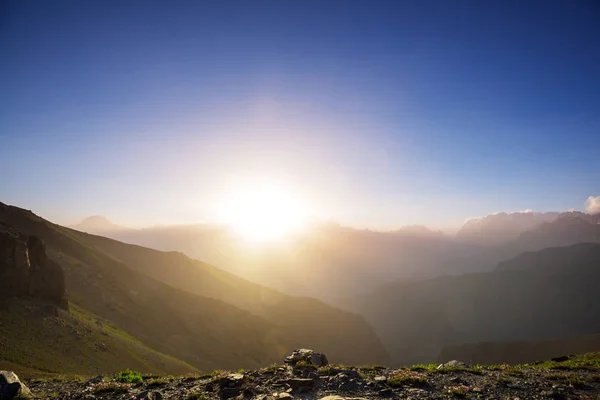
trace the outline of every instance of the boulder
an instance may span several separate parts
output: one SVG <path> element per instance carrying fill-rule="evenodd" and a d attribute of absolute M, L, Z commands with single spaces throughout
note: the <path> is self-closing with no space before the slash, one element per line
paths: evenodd
<path fill-rule="evenodd" d="M 450 368 L 467 368 L 470 366 L 469 365 L 463 362 L 456 360 L 451 360 L 451 361 L 438 365 L 437 369 Z"/>
<path fill-rule="evenodd" d="M 31 392 L 27 386 L 19 380 L 18 376 L 12 371 L 0 371 L 0 400 L 9 400 L 14 398 L 18 396 L 24 397 L 31 396 Z"/>
<path fill-rule="evenodd" d="M 134 400 L 162 400 L 163 398 L 163 394 L 162 396 L 161 392 L 155 391 L 144 391 L 136 396 Z"/>
<path fill-rule="evenodd" d="M 309 349 L 295 349 L 290 356 L 286 357 L 285 362 L 286 364 L 295 365 L 301 361 L 314 366 L 319 367 L 328 365 L 328 360 L 325 354 L 315 352 Z"/>

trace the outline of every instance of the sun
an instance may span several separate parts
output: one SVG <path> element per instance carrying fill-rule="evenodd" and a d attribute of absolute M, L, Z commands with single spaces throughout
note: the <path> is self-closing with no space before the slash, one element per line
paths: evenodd
<path fill-rule="evenodd" d="M 223 221 L 233 227 L 235 231 L 247 240 L 261 242 L 281 239 L 301 227 L 307 217 L 300 200 L 288 190 L 282 186 L 271 183 L 257 182 L 237 188 L 230 193 L 222 204 L 220 214 Z"/>

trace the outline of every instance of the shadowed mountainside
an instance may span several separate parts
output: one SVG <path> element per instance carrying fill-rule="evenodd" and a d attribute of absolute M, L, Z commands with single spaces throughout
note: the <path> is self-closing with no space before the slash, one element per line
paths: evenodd
<path fill-rule="evenodd" d="M 417 282 L 399 282 L 382 287 L 367 295 L 348 299 L 340 304 L 361 312 L 373 325 L 386 345 L 395 365 L 419 362 L 426 362 L 436 359 L 444 346 L 479 342 L 552 339 L 565 336 L 600 332 L 600 299 L 597 295 L 600 278 L 600 244 L 584 243 L 567 247 L 547 249 L 537 252 L 525 254 L 500 264 L 494 271 L 453 277 L 443 277 Z"/>

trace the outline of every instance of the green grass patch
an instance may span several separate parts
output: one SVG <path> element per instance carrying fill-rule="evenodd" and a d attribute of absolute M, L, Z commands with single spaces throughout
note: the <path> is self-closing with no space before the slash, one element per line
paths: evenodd
<path fill-rule="evenodd" d="M 93 386 L 93 394 L 102 394 L 109 393 L 120 394 L 127 393 L 130 388 L 130 384 L 121 383 L 115 382 L 101 382 Z"/>
<path fill-rule="evenodd" d="M 600 369 L 600 352 L 593 352 L 573 357 L 567 360 L 558 362 L 556 361 L 548 361 L 541 363 L 529 365 L 528 366 L 534 369 L 546 369 L 569 370 L 585 369 L 588 370 L 596 370 Z"/>
<path fill-rule="evenodd" d="M 410 386 L 424 386 L 428 384 L 427 378 L 424 374 L 414 371 L 403 371 L 405 370 L 397 372 L 388 379 L 388 384 L 393 387 Z"/>
<path fill-rule="evenodd" d="M 125 369 L 125 370 L 119 372 L 115 377 L 115 381 L 123 383 L 141 383 L 143 380 L 141 373 L 129 369 Z"/>
<path fill-rule="evenodd" d="M 276 372 L 276 371 L 283 366 L 277 364 L 273 364 L 269 366 L 265 368 L 264 367 L 264 371 L 272 373 Z"/>
<path fill-rule="evenodd" d="M 469 391 L 469 387 L 464 385 L 458 385 L 460 386 L 456 386 L 444 387 L 444 393 L 446 393 L 452 395 L 456 397 L 463 398 L 467 397 L 468 391 Z"/>
<path fill-rule="evenodd" d="M 417 364 L 415 365 L 414 365 L 409 368 L 411 371 L 426 372 L 430 373 L 438 371 L 437 370 L 438 364 Z"/>
<path fill-rule="evenodd" d="M 505 374 L 513 376 L 519 376 L 523 375 L 523 369 L 527 366 L 520 364 L 518 365 L 512 365 L 514 366 L 507 365 L 503 371 Z"/>
<path fill-rule="evenodd" d="M 170 381 L 166 378 L 154 378 L 149 380 L 148 379 L 147 386 L 150 387 L 160 387 L 168 384 L 169 382 Z"/>
<path fill-rule="evenodd" d="M 580 376 L 573 374 L 550 374 L 546 375 L 546 379 L 552 380 L 558 382 L 562 384 L 571 386 L 577 388 L 581 388 L 586 387 L 584 380 Z"/>
<path fill-rule="evenodd" d="M 310 369 L 315 370 L 318 368 L 313 364 L 303 360 L 301 360 L 294 365 L 294 368 Z"/>

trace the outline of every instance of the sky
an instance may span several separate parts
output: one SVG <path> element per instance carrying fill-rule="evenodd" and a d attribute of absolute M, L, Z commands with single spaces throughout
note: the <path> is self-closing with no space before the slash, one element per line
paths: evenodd
<path fill-rule="evenodd" d="M 42 1 L 1 1 L 0 7 L 0 201 L 27 208 L 58 223 L 72 223 L 89 215 L 102 214 L 119 223 L 132 226 L 214 220 L 227 192 L 256 180 L 282 185 L 302 201 L 313 216 L 352 226 L 385 229 L 414 224 L 442 228 L 460 225 L 465 219 L 500 211 L 585 209 L 586 199 L 600 194 L 600 4 L 596 1 L 444 1 L 294 1 Z"/>

